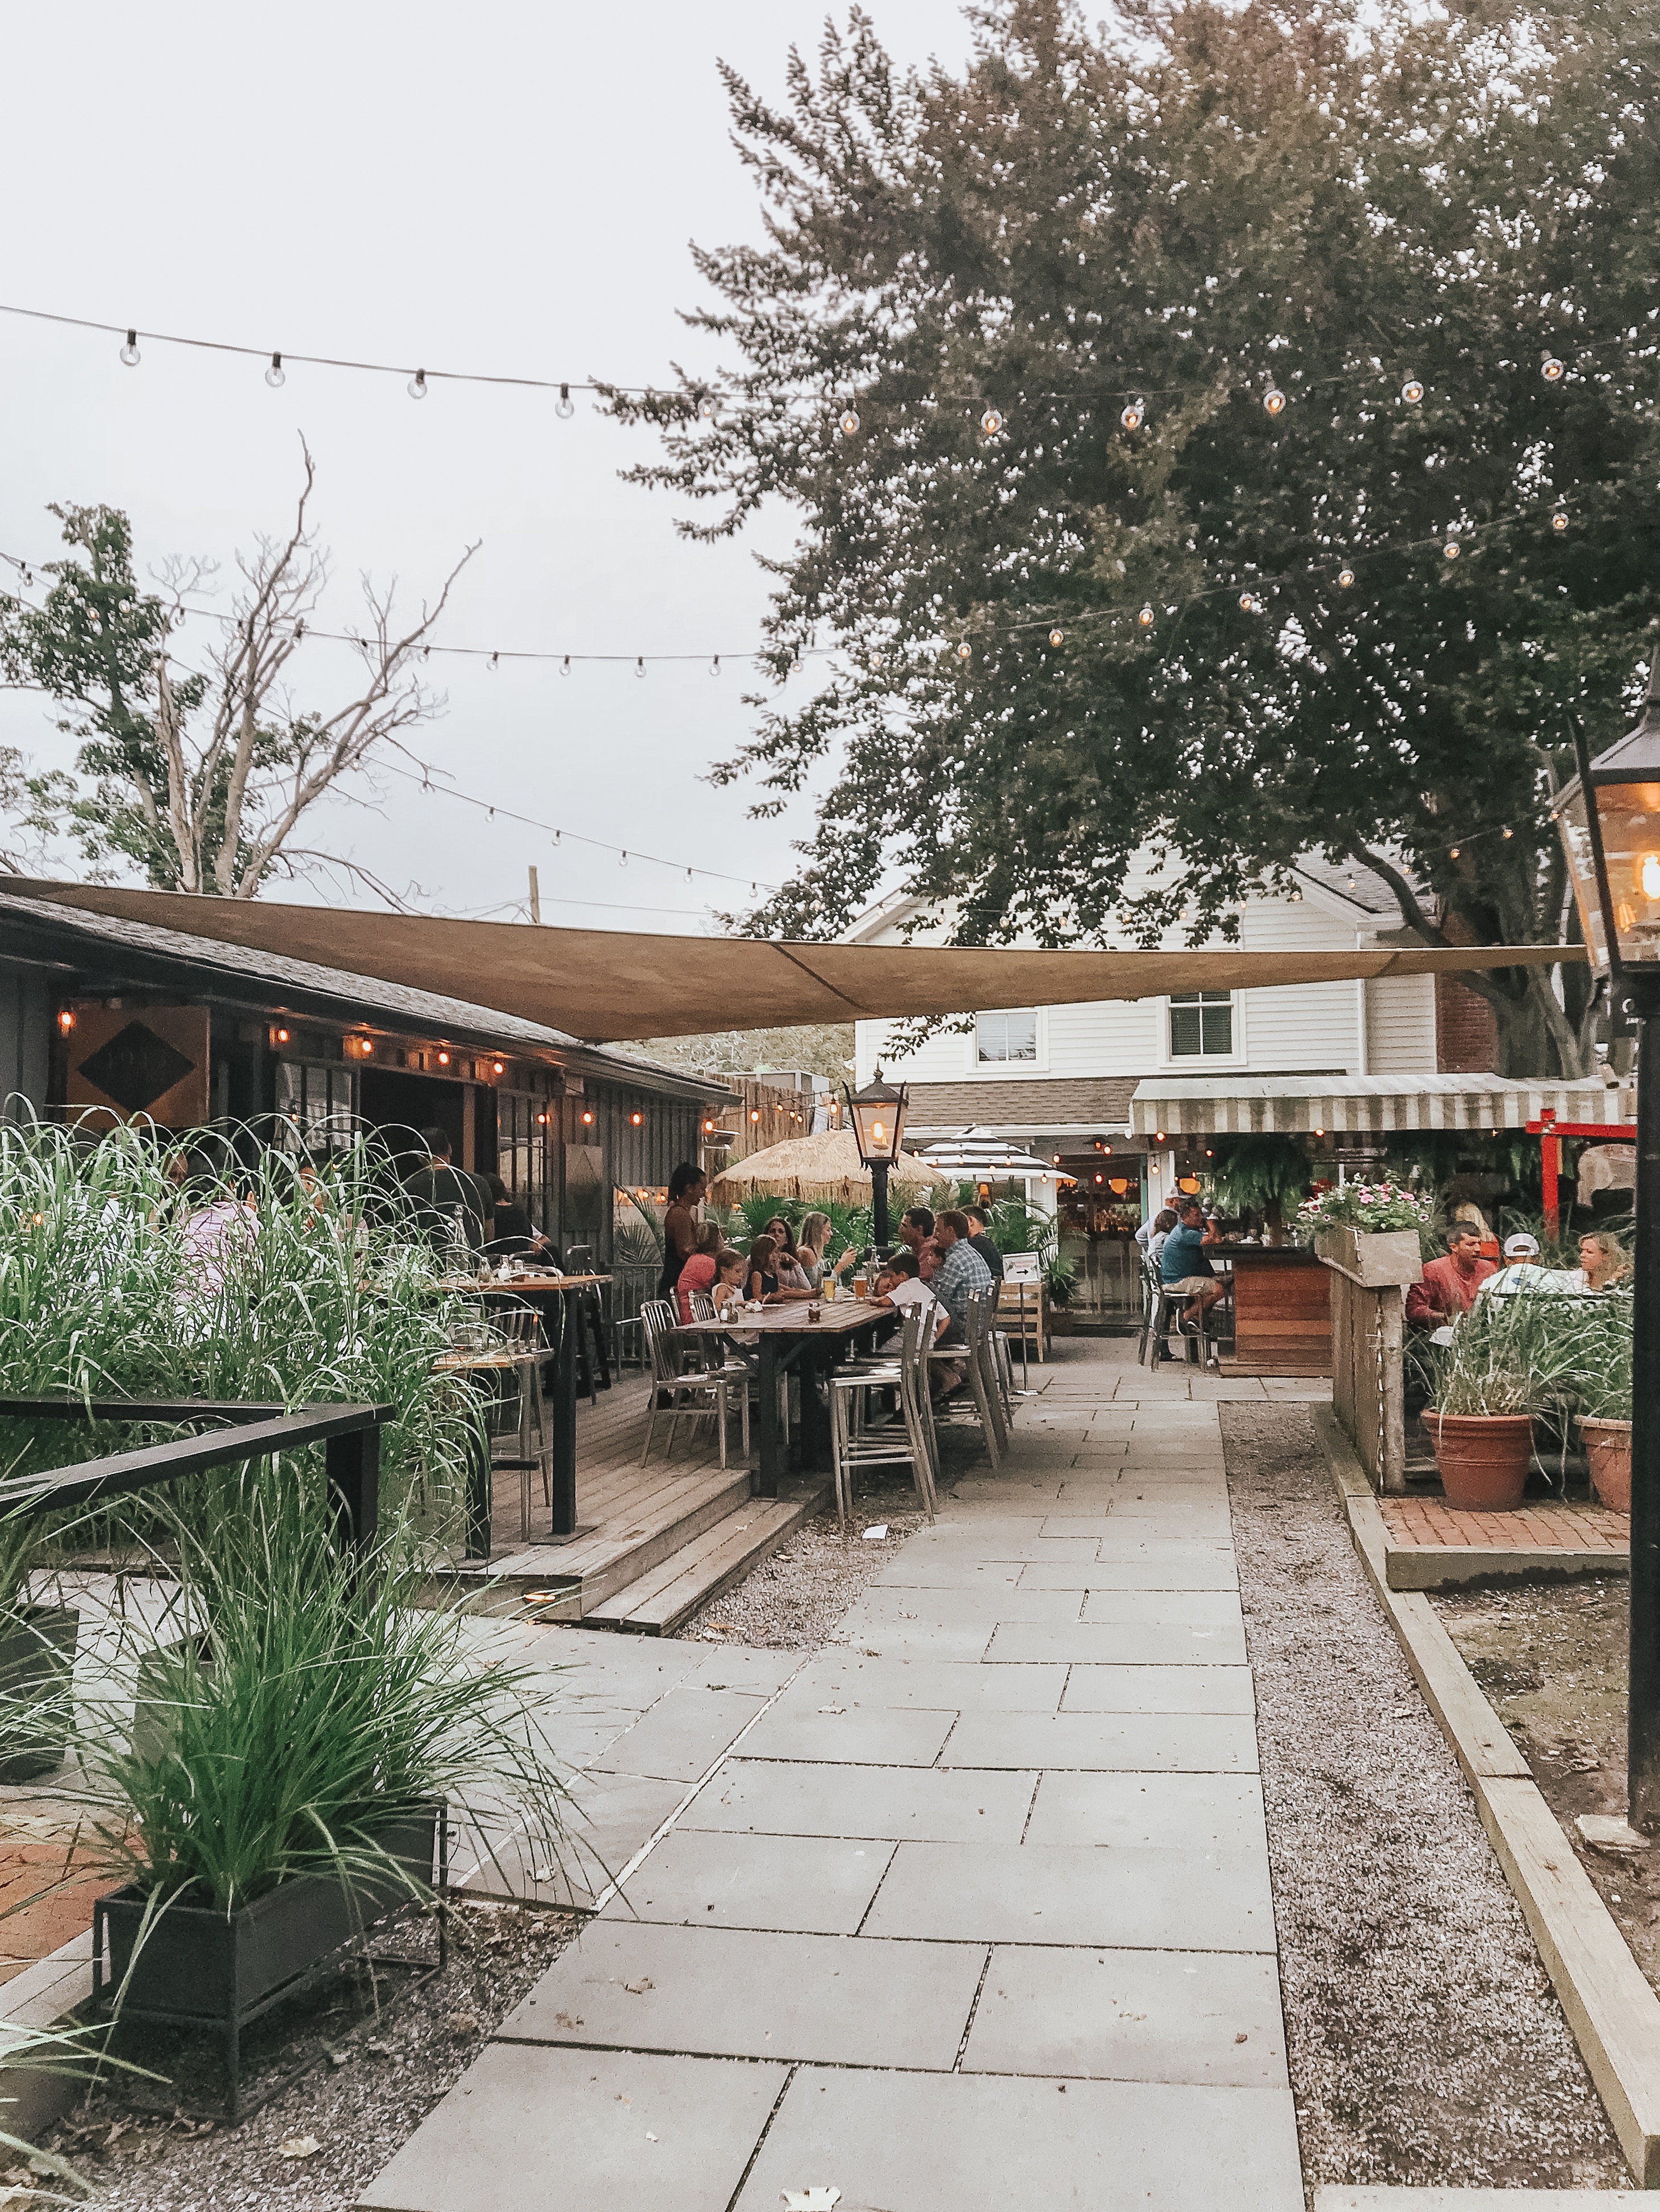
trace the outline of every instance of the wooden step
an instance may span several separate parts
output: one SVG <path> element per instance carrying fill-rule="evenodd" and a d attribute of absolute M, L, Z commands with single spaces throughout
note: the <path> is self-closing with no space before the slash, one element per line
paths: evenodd
<path fill-rule="evenodd" d="M 830 1494 L 827 1482 L 794 1484 L 777 1501 L 756 1498 L 745 1501 L 654 1569 L 582 1615 L 581 1626 L 655 1635 L 670 1634 L 703 1605 L 735 1584 L 822 1507 Z"/>

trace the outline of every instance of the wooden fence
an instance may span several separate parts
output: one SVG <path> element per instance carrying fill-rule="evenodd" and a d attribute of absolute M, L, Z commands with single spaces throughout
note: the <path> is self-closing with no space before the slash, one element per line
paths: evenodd
<path fill-rule="evenodd" d="M 1316 1249 L 1330 1278 L 1334 1412 L 1362 1462 L 1374 1491 L 1398 1494 L 1405 1492 L 1404 1310 L 1406 1287 L 1419 1279 L 1420 1266 L 1416 1233 L 1363 1236 L 1347 1231 L 1323 1235 Z"/>

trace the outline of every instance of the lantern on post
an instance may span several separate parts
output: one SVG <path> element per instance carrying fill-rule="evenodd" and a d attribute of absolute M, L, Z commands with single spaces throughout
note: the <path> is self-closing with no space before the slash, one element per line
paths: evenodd
<path fill-rule="evenodd" d="M 1607 980 L 1611 1009 L 1624 1008 L 1634 1018 L 1638 1060 L 1632 1449 L 1632 1498 L 1628 1718 L 1628 1819 L 1644 1832 L 1660 1833 L 1660 647 L 1656 647 L 1645 713 L 1630 733 L 1592 761 L 1581 732 L 1574 732 L 1578 774 L 1555 801 L 1558 823 L 1593 971 Z"/>
<path fill-rule="evenodd" d="M 855 1094 L 844 1085 L 844 1094 L 861 1162 L 871 1171 L 873 1188 L 873 1240 L 879 1255 L 885 1255 L 889 1243 L 887 1187 L 889 1170 L 897 1159 L 909 1100 L 905 1085 L 895 1087 L 884 1082 L 879 1065 L 873 1081 Z"/>

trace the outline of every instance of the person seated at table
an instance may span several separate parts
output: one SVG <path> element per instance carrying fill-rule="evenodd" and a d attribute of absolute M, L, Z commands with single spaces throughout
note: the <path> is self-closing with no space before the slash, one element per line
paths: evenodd
<path fill-rule="evenodd" d="M 422 1226 L 435 1246 L 442 1251 L 458 1215 L 469 1255 L 477 1255 L 493 1234 L 494 1195 L 483 1178 L 453 1165 L 451 1140 L 447 1130 L 435 1125 L 421 1132 L 421 1141 L 426 1148 L 426 1162 L 409 1176 L 404 1187 L 415 1203 Z"/>
<path fill-rule="evenodd" d="M 979 1255 L 994 1281 L 1000 1284 L 1004 1275 L 1003 1256 L 988 1235 L 988 1211 L 982 1206 L 970 1206 L 964 1209 L 971 1224 L 968 1243 Z"/>
<path fill-rule="evenodd" d="M 712 1291 L 717 1275 L 717 1257 L 724 1244 L 724 1235 L 718 1224 L 713 1221 L 698 1224 L 692 1252 L 683 1265 L 675 1289 L 682 1324 L 690 1325 L 694 1318 L 690 1300 L 694 1293 Z"/>
<path fill-rule="evenodd" d="M 753 1240 L 747 1260 L 746 1295 L 750 1301 L 774 1304 L 807 1301 L 816 1295 L 812 1291 L 783 1286 L 778 1269 L 780 1249 L 771 1236 L 764 1234 Z"/>
<path fill-rule="evenodd" d="M 909 1209 L 903 1217 L 898 1228 L 899 1239 L 917 1259 L 921 1278 L 925 1282 L 930 1281 L 940 1265 L 942 1255 L 935 1237 L 936 1221 L 933 1212 L 924 1205 Z"/>
<path fill-rule="evenodd" d="M 1207 1233 L 1202 1208 L 1197 1196 L 1187 1196 L 1179 1202 L 1177 1225 L 1168 1232 L 1158 1258 L 1161 1285 L 1164 1291 L 1181 1292 L 1186 1299 L 1180 1318 L 1183 1328 L 1194 1330 L 1223 1294 L 1223 1284 L 1217 1279 L 1205 1246 L 1217 1240 Z"/>
<path fill-rule="evenodd" d="M 837 1261 L 831 1264 L 824 1257 L 834 1228 L 829 1216 L 823 1212 L 812 1212 L 804 1218 L 796 1246 L 796 1260 L 814 1289 L 822 1289 L 828 1279 L 838 1278 L 855 1263 L 857 1248 L 850 1243 Z"/>
<path fill-rule="evenodd" d="M 505 1181 L 498 1173 L 484 1176 L 495 1202 L 493 1218 L 494 1234 L 485 1249 L 492 1258 L 513 1257 L 536 1260 L 557 1268 L 560 1259 L 556 1247 L 533 1224 L 526 1210 L 517 1203 Z"/>
<path fill-rule="evenodd" d="M 775 1267 L 781 1288 L 816 1293 L 818 1287 L 798 1255 L 794 1235 L 789 1224 L 781 1215 L 772 1217 L 764 1225 L 763 1233 L 773 1237 L 776 1248 Z"/>
<path fill-rule="evenodd" d="M 1481 1232 L 1475 1225 L 1455 1220 L 1448 1231 L 1448 1254 L 1424 1264 L 1421 1279 L 1407 1289 L 1405 1308 L 1407 1322 L 1416 1328 L 1432 1330 L 1447 1325 L 1470 1310 L 1482 1285 L 1499 1272 L 1493 1261 L 1482 1257 Z"/>
<path fill-rule="evenodd" d="M 954 1208 L 936 1217 L 933 1237 L 940 1256 L 939 1267 L 932 1279 L 932 1288 L 946 1307 L 955 1327 L 962 1331 L 970 1296 L 991 1290 L 993 1279 L 989 1270 L 970 1241 L 970 1224 L 967 1213 Z"/>
<path fill-rule="evenodd" d="M 1632 1270 L 1631 1257 L 1617 1237 L 1608 1231 L 1586 1232 L 1579 1240 L 1580 1267 L 1575 1287 L 1596 1293 L 1617 1286 L 1627 1287 Z"/>
<path fill-rule="evenodd" d="M 717 1317 L 723 1317 L 730 1306 L 743 1300 L 745 1293 L 745 1260 L 742 1255 L 729 1248 L 723 1248 L 714 1254 L 715 1273 L 711 1295 Z"/>
<path fill-rule="evenodd" d="M 1172 1209 L 1164 1206 L 1138 1227 L 1134 1237 L 1149 1260 L 1158 1262 L 1168 1236 L 1177 1225 L 1177 1216 Z"/>
<path fill-rule="evenodd" d="M 897 1310 L 915 1304 L 933 1317 L 930 1346 L 962 1343 L 962 1334 L 933 1287 L 921 1281 L 915 1256 L 907 1250 L 891 1255 L 876 1279 L 875 1296 L 879 1304 Z M 964 1366 L 953 1361 L 930 1362 L 929 1370 L 930 1391 L 934 1397 L 943 1397 L 959 1387 L 964 1378 Z"/>
<path fill-rule="evenodd" d="M 1504 1241 L 1503 1254 L 1505 1264 L 1481 1282 L 1476 1293 L 1477 1302 L 1516 1295 L 1568 1295 L 1584 1287 L 1578 1271 L 1545 1268 L 1541 1262 L 1539 1241 L 1528 1232 L 1517 1232 Z"/>

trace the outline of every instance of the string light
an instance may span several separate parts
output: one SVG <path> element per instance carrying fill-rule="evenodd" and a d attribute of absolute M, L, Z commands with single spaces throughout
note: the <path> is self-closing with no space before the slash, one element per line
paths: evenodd
<path fill-rule="evenodd" d="M 1126 430 L 1133 432 L 1140 428 L 1146 417 L 1146 401 L 1139 398 L 1131 400 L 1122 411 L 1120 417 L 1121 424 Z"/>
<path fill-rule="evenodd" d="M 273 351 L 270 364 L 265 373 L 265 380 L 269 386 L 274 389 L 281 389 L 287 381 L 282 364 L 282 356 L 280 351 Z"/>
<path fill-rule="evenodd" d="M 406 388 L 410 398 L 418 400 L 424 400 L 429 394 L 424 368 L 417 368 L 415 376 L 410 381 Z"/>
<path fill-rule="evenodd" d="M 1347 590 L 1353 587 L 1355 580 L 1355 575 L 1353 569 L 1346 566 L 1340 573 L 1337 580 L 1341 588 Z"/>
<path fill-rule="evenodd" d="M 857 434 L 860 428 L 860 418 L 855 410 L 850 405 L 843 410 L 839 418 L 838 428 L 842 436 L 850 437 Z"/>
<path fill-rule="evenodd" d="M 571 672 L 571 656 L 568 653 L 563 656 L 560 667 L 560 674 L 564 677 L 569 677 Z"/>
<path fill-rule="evenodd" d="M 1451 562 L 1459 557 L 1461 548 L 1459 542 L 1456 537 L 1450 537 L 1443 546 L 1444 557 Z"/>
<path fill-rule="evenodd" d="M 1256 611 L 1257 602 L 1252 594 L 1248 592 L 1241 594 L 1238 602 L 1241 610 L 1248 613 Z"/>
<path fill-rule="evenodd" d="M 1415 404 L 1422 401 L 1425 388 L 1420 381 L 1415 378 L 1409 378 L 1402 387 L 1401 398 L 1408 404 Z"/>
<path fill-rule="evenodd" d="M 488 672 L 496 673 L 499 665 L 499 653 L 492 652 L 488 665 Z"/>
<path fill-rule="evenodd" d="M 1456 845 L 1450 848 L 1450 858 L 1454 860 L 1457 860 L 1461 856 L 1461 848 Z"/>
<path fill-rule="evenodd" d="M 635 672 L 636 678 L 643 679 L 647 672 L 643 656 L 636 656 Z"/>
<path fill-rule="evenodd" d="M 1049 643 L 1053 647 L 1059 647 L 1063 642 L 1063 632 L 1057 627 L 1049 632 Z"/>
<path fill-rule="evenodd" d="M 721 658 L 718 654 L 713 657 L 709 673 L 712 678 L 718 678 L 721 672 Z"/>
<path fill-rule="evenodd" d="M 557 417 L 562 420 L 569 420 L 575 414 L 575 405 L 570 396 L 569 384 L 562 382 L 559 387 L 559 397 L 555 406 L 555 411 Z"/>
<path fill-rule="evenodd" d="M 1003 428 L 1004 417 L 995 407 L 988 407 L 981 417 L 981 428 L 987 439 L 994 438 Z"/>
<path fill-rule="evenodd" d="M 698 413 L 701 418 L 706 421 L 713 420 L 716 410 L 715 401 L 713 394 L 706 391 L 701 395 L 698 404 Z"/>
<path fill-rule="evenodd" d="M 137 341 L 137 331 L 129 328 L 119 357 L 123 363 L 131 368 L 136 368 L 140 362 L 142 356 Z"/>
<path fill-rule="evenodd" d="M 1287 403 L 1286 394 L 1276 386 L 1271 386 L 1263 398 L 1263 406 L 1271 417 L 1278 417 L 1284 410 Z"/>
<path fill-rule="evenodd" d="M 1154 611 L 1151 604 L 1144 604 L 1138 615 L 1138 624 L 1144 629 L 1149 629 L 1153 625 L 1155 618 Z"/>
<path fill-rule="evenodd" d="M 965 662 L 970 659 L 972 648 L 966 641 L 959 644 L 957 651 L 959 660 Z"/>
<path fill-rule="evenodd" d="M 1560 359 L 1548 354 L 1541 362 L 1541 375 L 1548 383 L 1555 383 L 1560 380 L 1565 374 L 1565 365 Z"/>
<path fill-rule="evenodd" d="M 1559 534 L 1566 532 L 1569 526 L 1568 516 L 1564 513 L 1559 510 L 1551 516 L 1551 526 L 1554 531 Z"/>
<path fill-rule="evenodd" d="M 1502 828 L 1501 836 L 1504 840 L 1509 841 L 1513 838 L 1513 830 L 1508 826 Z"/>

